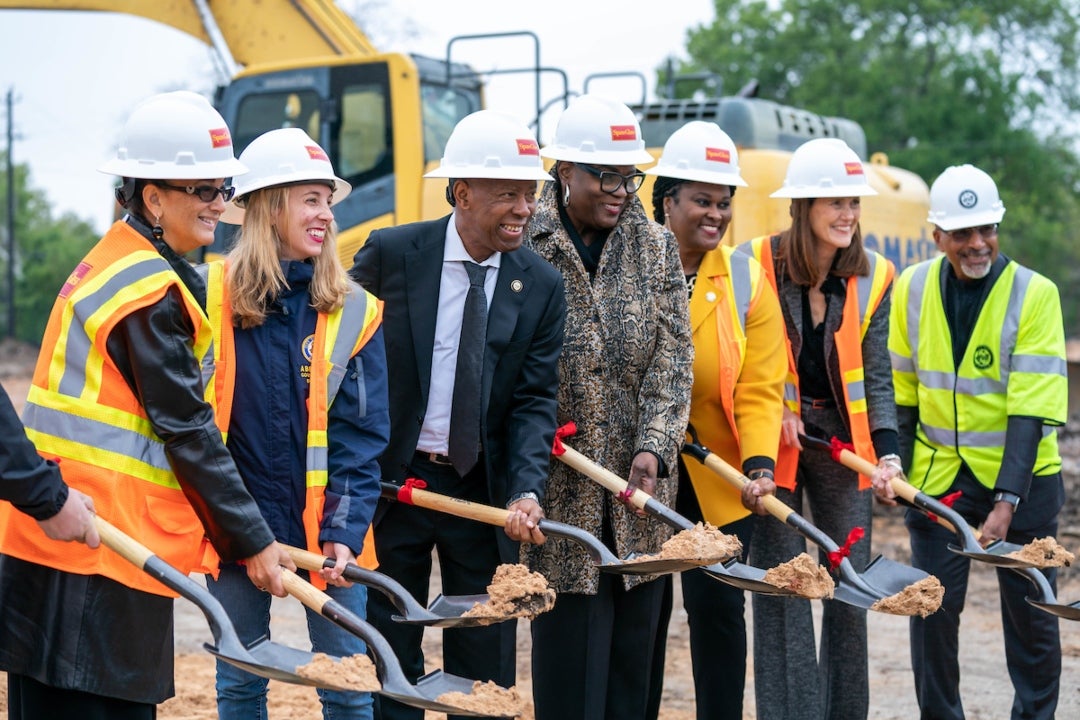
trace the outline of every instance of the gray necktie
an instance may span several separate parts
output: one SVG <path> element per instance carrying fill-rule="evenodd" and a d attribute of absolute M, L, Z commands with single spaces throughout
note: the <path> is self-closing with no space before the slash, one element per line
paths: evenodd
<path fill-rule="evenodd" d="M 465 260 L 464 265 L 469 275 L 470 285 L 465 302 L 459 343 L 451 412 L 448 456 L 456 471 L 462 476 L 466 475 L 476 463 L 480 444 L 481 387 L 484 350 L 486 344 L 487 302 L 484 284 L 487 268 Z"/>

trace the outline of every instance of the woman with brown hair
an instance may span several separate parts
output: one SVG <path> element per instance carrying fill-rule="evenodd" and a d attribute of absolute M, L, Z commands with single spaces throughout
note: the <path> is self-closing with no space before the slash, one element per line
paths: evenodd
<path fill-rule="evenodd" d="M 808 141 L 793 153 L 783 186 L 771 196 L 791 199 L 792 226 L 776 236 L 756 238 L 742 247 L 758 259 L 778 292 L 786 329 L 788 368 L 775 480 L 777 497 L 800 513 L 805 495 L 814 523 L 843 547 L 854 527 L 863 528 L 865 536 L 849 548 L 856 569 L 869 563 L 872 496 L 869 479 L 844 468 L 818 453 L 801 453 L 801 433 L 852 442 L 859 456 L 874 458 L 884 479 L 899 472 L 897 424 L 887 340 L 893 265 L 882 256 L 863 248 L 859 225 L 861 197 L 877 193 L 868 183 L 862 161 L 841 139 L 823 138 Z M 832 600 L 824 601 L 820 661 L 815 657 L 814 628 L 808 600 L 754 596 L 754 667 L 759 718 L 865 720 L 869 704 L 866 611 Z M 778 522 L 759 523 L 751 543 L 750 564 L 771 568 L 805 551 L 805 540 Z"/>

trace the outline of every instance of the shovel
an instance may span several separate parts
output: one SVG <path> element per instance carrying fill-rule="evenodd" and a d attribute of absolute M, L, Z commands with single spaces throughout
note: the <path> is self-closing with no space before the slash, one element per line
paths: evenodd
<path fill-rule="evenodd" d="M 884 558 L 879 555 L 870 562 L 861 574 L 856 572 L 848 557 L 841 557 L 839 565 L 839 581 L 835 587 L 834 598 L 853 606 L 865 609 L 872 609 L 876 602 L 897 594 L 910 585 L 928 577 L 927 573 Z M 837 553 L 839 545 L 829 536 L 774 496 L 768 495 L 762 498 L 764 506 L 769 513 L 830 554 Z M 689 430 L 692 441 L 683 445 L 682 452 L 693 457 L 739 490 L 750 481 L 737 470 L 699 443 L 693 430 Z"/>
<path fill-rule="evenodd" d="M 1032 563 L 1005 556 L 1021 549 L 1020 545 L 997 540 L 984 548 L 979 541 L 979 531 L 970 527 L 962 517 L 948 506 L 922 492 L 901 478 L 893 478 L 891 485 L 896 495 L 921 511 L 938 516 L 940 524 L 957 534 L 962 543 L 960 547 L 950 544 L 949 549 L 954 552 L 979 561 L 1001 567 L 1014 568 L 1032 567 Z M 872 474 L 876 468 L 873 464 L 842 446 L 816 437 L 800 436 L 800 441 L 806 446 L 827 452 L 838 462 L 848 468 L 865 475 Z"/>
<path fill-rule="evenodd" d="M 353 563 L 348 563 L 343 574 L 344 579 L 376 589 L 386 595 L 401 614 L 393 616 L 394 621 L 404 624 L 446 628 L 487 625 L 492 623 L 493 617 L 463 617 L 475 604 L 488 602 L 489 596 L 485 594 L 454 596 L 439 595 L 427 609 L 420 605 L 407 590 L 394 579 L 383 573 L 363 568 Z M 334 567 L 334 560 L 312 552 L 291 546 L 284 546 L 297 567 L 310 571 Z"/>
<path fill-rule="evenodd" d="M 727 562 L 699 567 L 702 571 L 719 580 L 734 587 L 762 594 L 784 596 L 797 596 L 796 592 L 764 581 L 765 571 L 730 558 Z M 580 472 L 611 492 L 620 495 L 625 495 L 628 482 L 584 456 L 565 444 L 564 440 L 556 445 L 554 453 L 561 461 Z M 657 518 L 677 530 L 687 530 L 693 528 L 695 524 L 641 490 L 636 490 L 629 499 L 634 506 Z"/>
<path fill-rule="evenodd" d="M 100 517 L 95 517 L 95 523 L 102 543 L 128 561 L 199 607 L 209 623 L 215 645 L 204 644 L 205 649 L 218 658 L 260 677 L 333 690 L 351 690 L 352 688 L 301 676 L 295 672 L 298 667 L 310 664 L 314 658 L 313 653 L 296 649 L 263 639 L 245 648 L 239 639 L 226 612 L 217 599 L 205 588 L 158 557 L 153 552 Z"/>
<path fill-rule="evenodd" d="M 414 685 L 407 680 L 397 658 L 386 639 L 372 626 L 326 594 L 288 570 L 282 567 L 282 578 L 287 592 L 301 601 L 304 605 L 365 641 L 374 656 L 377 676 L 382 686 L 378 693 L 405 704 L 442 713 L 476 716 L 482 714 L 439 701 L 438 697 L 450 692 L 459 692 L 467 695 L 472 693 L 473 681 L 436 670 L 425 675 Z"/>
<path fill-rule="evenodd" d="M 1022 575 L 1035 585 L 1038 592 L 1037 599 L 1026 597 L 1028 603 L 1056 616 L 1071 620 L 1080 620 L 1080 601 L 1067 605 L 1058 602 L 1047 578 L 1031 564 L 1016 558 L 1004 557 L 1008 553 L 1020 550 L 1022 546 L 997 539 L 984 549 L 979 542 L 980 531 L 968 525 L 961 515 L 947 505 L 927 495 L 900 478 L 893 478 L 891 485 L 898 496 L 920 511 L 932 517 L 944 527 L 957 533 L 962 542 L 963 546 L 949 545 L 951 551 L 981 562 L 1010 569 Z M 830 453 L 834 459 L 849 468 L 863 474 L 870 474 L 875 469 L 874 465 L 838 444 L 816 437 L 800 436 L 800 440 L 805 446 Z"/>
<path fill-rule="evenodd" d="M 700 566 L 692 561 L 663 559 L 635 561 L 619 559 L 596 537 L 581 528 L 541 518 L 538 527 L 543 533 L 567 539 L 583 547 L 599 570 L 618 574 L 639 575 L 673 573 Z M 412 486 L 399 486 L 382 482 L 382 497 L 404 503 L 434 510 L 500 527 L 504 526 L 510 512 L 507 510 L 442 495 Z"/>

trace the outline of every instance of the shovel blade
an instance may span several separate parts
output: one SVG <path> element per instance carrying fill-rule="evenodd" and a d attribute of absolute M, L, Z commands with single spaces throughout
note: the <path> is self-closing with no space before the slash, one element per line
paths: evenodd
<path fill-rule="evenodd" d="M 463 709 L 457 706 L 439 702 L 437 698 L 448 692 L 458 692 L 471 695 L 474 681 L 454 675 L 448 674 L 441 670 L 436 670 L 418 679 L 415 685 L 404 684 L 395 682 L 384 683 L 381 694 L 411 706 L 452 715 L 486 717 L 484 714 Z"/>
<path fill-rule="evenodd" d="M 311 663 L 315 659 L 312 653 L 283 645 L 264 639 L 257 641 L 250 648 L 222 647 L 204 643 L 204 648 L 216 657 L 257 676 L 294 684 L 330 689 L 351 690 L 355 688 L 344 687 L 338 688 L 322 680 L 304 677 L 296 672 L 297 668 Z"/>
<path fill-rule="evenodd" d="M 446 596 L 439 594 L 429 607 L 425 615 L 418 617 L 416 613 L 409 616 L 395 615 L 391 618 L 396 622 L 402 624 L 444 628 L 463 627 L 472 627 L 491 624 L 492 618 L 468 617 L 461 617 L 476 605 L 488 602 L 490 596 L 486 594 L 451 596 Z"/>
<path fill-rule="evenodd" d="M 764 595 L 797 597 L 798 592 L 769 583 L 764 580 L 765 570 L 733 560 L 729 560 L 725 563 L 719 563 L 701 568 L 705 573 L 718 580 L 734 587 Z"/>
<path fill-rule="evenodd" d="M 911 585 L 925 579 L 930 576 L 925 571 L 887 559 L 879 555 L 872 560 L 860 576 L 871 592 L 880 593 L 880 599 L 894 595 Z"/>
<path fill-rule="evenodd" d="M 1069 605 L 1043 602 L 1027 597 L 1026 601 L 1033 606 L 1045 611 L 1060 618 L 1075 621 L 1080 621 L 1080 600 Z"/>
<path fill-rule="evenodd" d="M 1022 546 L 1001 540 L 996 540 L 985 548 L 978 547 L 974 548 L 960 547 L 950 543 L 948 549 L 955 553 L 987 564 L 1005 568 L 1032 568 L 1036 566 L 1026 561 L 1006 556 L 1007 554 L 1021 550 Z"/>

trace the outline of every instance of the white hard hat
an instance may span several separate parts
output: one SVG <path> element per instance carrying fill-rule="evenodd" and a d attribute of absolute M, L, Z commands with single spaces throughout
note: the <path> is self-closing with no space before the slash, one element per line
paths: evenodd
<path fill-rule="evenodd" d="M 735 143 L 716 123 L 696 120 L 687 123 L 673 133 L 665 144 L 660 158 L 656 166 L 644 171 L 648 174 L 677 179 L 729 186 L 748 186 L 740 176 L 738 154 Z"/>
<path fill-rule="evenodd" d="M 236 185 L 235 196 L 221 217 L 222 221 L 233 224 L 242 224 L 245 213 L 245 197 L 254 191 L 280 185 L 302 183 L 306 181 L 332 183 L 334 188 L 330 201 L 330 206 L 340 202 L 351 192 L 351 185 L 335 175 L 332 165 L 325 151 L 301 128 L 283 128 L 264 133 L 251 142 L 240 156 L 240 161 L 250 169 Z"/>
<path fill-rule="evenodd" d="M 202 95 L 188 91 L 176 91 L 152 96 L 135 108 L 125 125 L 116 157 L 100 167 L 99 172 L 135 179 L 181 180 L 208 179 L 241 175 L 248 169 L 234 157 L 230 132 L 223 118 Z"/>
<path fill-rule="evenodd" d="M 1005 208 L 1000 198 L 996 184 L 989 174 L 969 164 L 947 168 L 933 183 L 930 189 L 930 210 L 927 220 L 946 231 L 999 223 L 1005 214 Z"/>
<path fill-rule="evenodd" d="M 544 169 L 536 139 L 526 126 L 508 114 L 492 110 L 480 110 L 463 118 L 458 122 L 447 141 L 440 166 L 423 176 L 427 178 L 449 178 L 468 179 L 477 178 L 523 180 L 551 180 L 550 176 Z"/>
<path fill-rule="evenodd" d="M 769 196 L 775 198 L 804 198 L 869 196 L 878 194 L 869 184 L 863 163 L 852 149 L 840 138 L 817 138 L 806 142 L 793 152 L 782 187 Z"/>
<path fill-rule="evenodd" d="M 541 150 L 541 156 L 556 160 L 604 165 L 634 165 L 640 163 L 651 163 L 654 159 L 646 150 L 639 123 L 633 112 L 623 103 L 602 96 L 587 94 L 575 98 L 563 112 L 558 122 L 553 140 Z"/>

